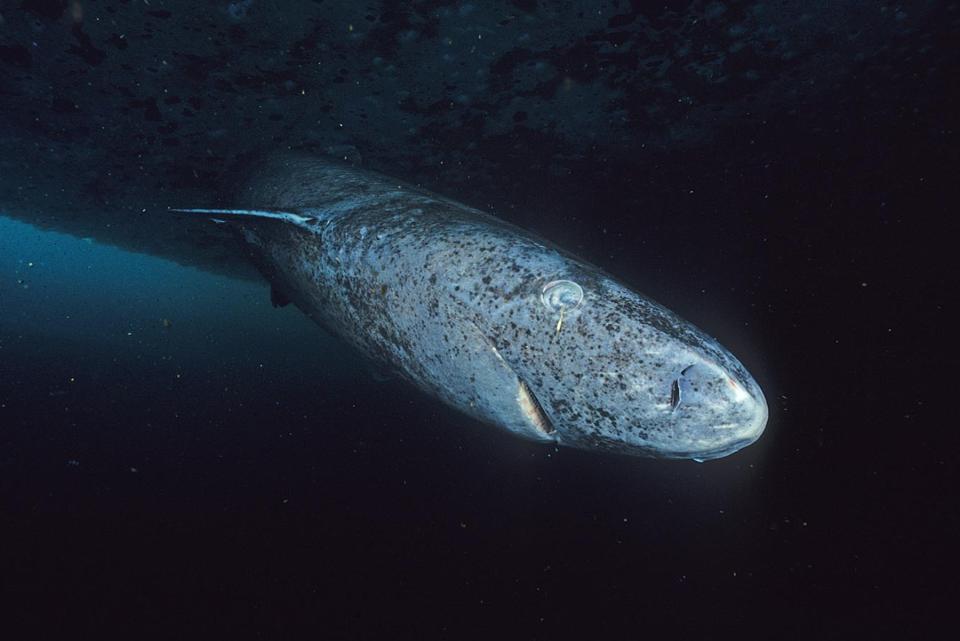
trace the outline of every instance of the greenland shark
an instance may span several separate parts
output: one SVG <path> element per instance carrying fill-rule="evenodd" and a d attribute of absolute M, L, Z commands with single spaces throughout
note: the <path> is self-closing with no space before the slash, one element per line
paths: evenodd
<path fill-rule="evenodd" d="M 182 215 L 200 215 L 234 231 L 271 285 L 274 304 L 292 303 L 312 319 L 428 393 L 471 416 L 524 438 L 560 445 L 653 457 L 704 460 L 726 456 L 758 440 L 769 414 L 762 391 L 743 365 L 714 339 L 659 304 L 634 291 L 599 269 L 536 236 L 486 213 L 382 175 L 323 158 L 292 154 L 271 157 L 258 166 L 230 197 L 243 206 L 175 208 Z"/>

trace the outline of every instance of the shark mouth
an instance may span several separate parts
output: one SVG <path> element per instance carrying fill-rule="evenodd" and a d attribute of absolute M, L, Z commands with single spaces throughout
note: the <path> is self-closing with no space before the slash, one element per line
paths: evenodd
<path fill-rule="evenodd" d="M 536 429 L 545 435 L 551 435 L 555 432 L 555 428 L 547 416 L 538 400 L 524 380 L 518 377 L 517 401 L 523 414 Z"/>

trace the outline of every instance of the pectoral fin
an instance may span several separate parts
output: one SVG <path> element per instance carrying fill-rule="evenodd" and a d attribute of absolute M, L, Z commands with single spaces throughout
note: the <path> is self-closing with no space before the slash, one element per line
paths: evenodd
<path fill-rule="evenodd" d="M 280 221 L 292 223 L 301 226 L 307 226 L 316 222 L 316 217 L 306 212 L 295 211 L 249 209 L 222 209 L 192 208 L 188 209 L 170 208 L 172 212 L 210 215 L 213 221 L 220 223 L 233 219 L 254 218 Z"/>

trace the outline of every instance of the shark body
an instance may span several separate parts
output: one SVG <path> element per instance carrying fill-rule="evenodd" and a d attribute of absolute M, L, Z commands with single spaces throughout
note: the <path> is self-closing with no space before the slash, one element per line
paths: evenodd
<path fill-rule="evenodd" d="M 263 274 L 271 281 L 276 304 L 293 303 L 311 318 L 428 393 L 470 415 L 525 438 L 571 446 L 647 456 L 703 460 L 728 455 L 758 439 L 767 421 L 767 406 L 760 388 L 740 362 L 714 339 L 660 305 L 616 281 L 613 277 L 530 233 L 483 212 L 369 171 L 310 156 L 278 156 L 259 167 L 235 196 L 245 207 L 177 210 L 206 216 L 237 230 Z"/>

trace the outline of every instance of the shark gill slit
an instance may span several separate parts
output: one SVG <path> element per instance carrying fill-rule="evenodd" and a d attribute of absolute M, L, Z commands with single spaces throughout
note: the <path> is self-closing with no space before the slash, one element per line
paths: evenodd
<path fill-rule="evenodd" d="M 549 418 L 544 411 L 539 401 L 530 388 L 523 379 L 518 378 L 518 399 L 522 409 L 536 428 L 545 434 L 549 435 L 554 433 L 555 429 Z"/>

